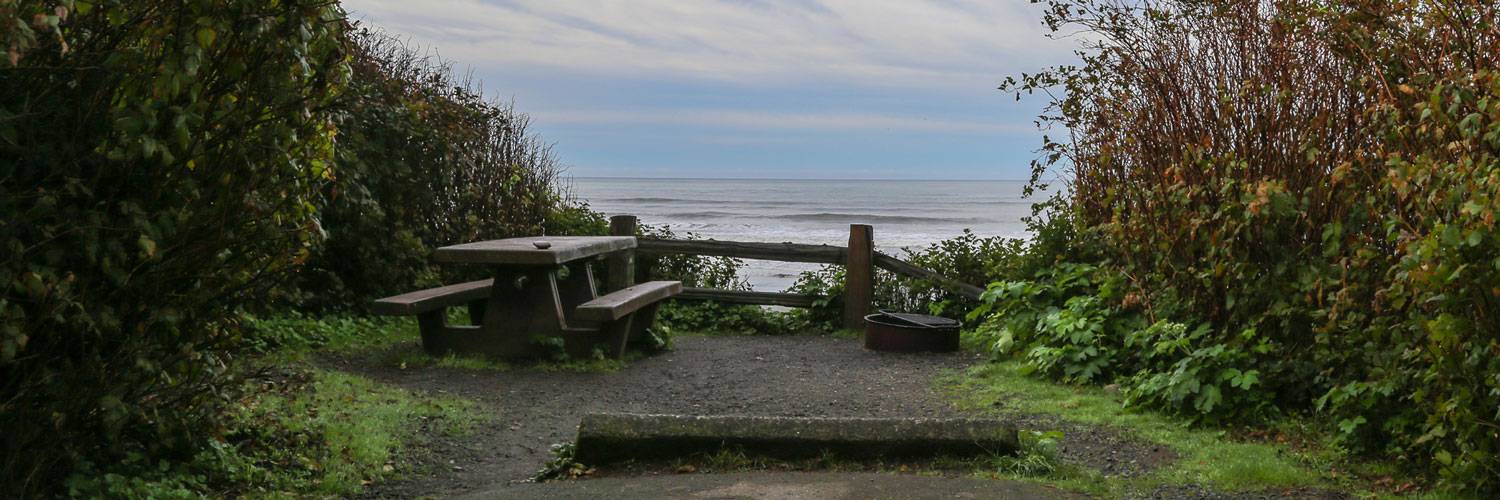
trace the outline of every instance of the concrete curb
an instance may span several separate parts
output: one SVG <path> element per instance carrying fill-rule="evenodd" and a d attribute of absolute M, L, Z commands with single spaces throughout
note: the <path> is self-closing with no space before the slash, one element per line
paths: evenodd
<path fill-rule="evenodd" d="M 927 419 L 825 418 L 604 414 L 585 414 L 579 426 L 575 459 L 581 463 L 597 465 L 632 459 L 658 459 L 679 457 L 726 448 L 738 448 L 748 453 L 786 459 L 815 457 L 827 450 L 845 458 L 968 456 L 1015 453 L 1019 445 L 1017 429 L 1008 423 L 992 420 L 960 419 Z"/>

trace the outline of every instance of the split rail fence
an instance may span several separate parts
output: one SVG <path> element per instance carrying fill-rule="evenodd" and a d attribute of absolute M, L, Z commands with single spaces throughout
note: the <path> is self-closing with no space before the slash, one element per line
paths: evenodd
<path fill-rule="evenodd" d="M 842 300 L 844 326 L 854 329 L 863 328 L 865 316 L 871 313 L 876 268 L 928 282 L 971 299 L 978 299 L 983 289 L 975 285 L 959 281 L 892 256 L 875 251 L 872 225 L 851 224 L 848 246 L 782 243 L 639 238 L 634 252 L 618 252 L 609 257 L 609 269 L 630 269 L 623 273 L 610 272 L 607 283 L 609 290 L 616 290 L 634 284 L 634 255 L 670 255 L 674 254 L 714 256 L 748 259 L 842 265 L 846 269 Z M 718 301 L 723 303 L 796 307 L 810 307 L 817 301 L 824 298 L 816 295 L 688 287 L 675 298 Z M 635 236 L 639 220 L 630 214 L 611 217 L 611 236 Z"/>

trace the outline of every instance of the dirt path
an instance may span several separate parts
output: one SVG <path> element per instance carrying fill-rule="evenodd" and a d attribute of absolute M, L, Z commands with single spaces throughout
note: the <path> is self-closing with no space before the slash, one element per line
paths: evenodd
<path fill-rule="evenodd" d="M 420 475 L 376 485 L 367 494 L 374 497 L 454 496 L 479 492 L 496 493 L 535 473 L 550 457 L 550 445 L 572 440 L 581 415 L 594 411 L 679 414 L 850 417 L 966 417 L 933 388 L 935 378 L 980 361 L 974 354 L 889 354 L 867 351 L 855 340 L 827 337 L 799 336 L 793 337 L 680 337 L 674 351 L 636 361 L 616 373 L 566 373 L 525 370 L 498 371 L 428 368 L 405 370 L 354 360 L 335 361 L 337 367 L 412 390 L 449 393 L 476 401 L 487 411 L 495 412 L 493 420 L 459 442 L 437 442 L 421 452 L 440 466 Z M 1154 460 L 1148 446 L 1122 441 L 1109 431 L 1093 429 L 1086 432 L 1070 432 L 1064 443 L 1072 460 L 1107 471 L 1125 461 Z"/>

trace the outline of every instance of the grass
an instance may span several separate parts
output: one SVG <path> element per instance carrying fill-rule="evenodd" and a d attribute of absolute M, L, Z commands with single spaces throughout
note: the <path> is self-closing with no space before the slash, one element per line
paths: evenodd
<path fill-rule="evenodd" d="M 940 382 L 960 407 L 985 411 L 1051 414 L 1073 423 L 1115 427 L 1141 439 L 1172 448 L 1179 458 L 1141 478 L 1103 478 L 1089 471 L 1075 471 L 1060 475 L 1042 476 L 1041 481 L 1102 496 L 1118 496 L 1149 491 L 1161 485 L 1202 485 L 1221 491 L 1256 491 L 1305 487 L 1361 491 L 1366 496 L 1376 495 L 1365 482 L 1345 475 L 1337 477 L 1331 472 L 1341 465 L 1338 452 L 1314 445 L 1296 449 L 1283 445 L 1235 440 L 1226 430 L 1194 427 L 1185 421 L 1157 413 L 1123 407 L 1120 396 L 1100 388 L 1061 385 L 1023 375 L 1023 362 L 1012 360 L 982 364 Z M 1027 478 L 1000 467 L 995 476 Z"/>
<path fill-rule="evenodd" d="M 403 451 L 418 439 L 421 432 L 456 437 L 465 434 L 480 417 L 472 404 L 458 398 L 417 394 L 347 373 L 311 368 L 298 376 L 306 379 L 280 385 L 252 395 L 233 416 L 231 437 L 239 441 L 231 454 L 234 473 L 261 493 L 345 495 L 359 491 L 363 486 L 396 474 Z"/>
<path fill-rule="evenodd" d="M 256 497 L 332 497 L 356 494 L 367 485 L 394 477 L 417 465 L 412 447 L 437 436 L 462 437 L 482 418 L 470 402 L 449 396 L 418 394 L 347 373 L 318 368 L 289 356 L 270 356 L 245 362 L 237 370 L 247 375 L 237 398 L 227 411 L 221 436 L 208 449 L 184 460 L 156 463 L 125 462 L 109 472 L 69 482 L 71 495 L 140 498 Z"/>
<path fill-rule="evenodd" d="M 433 439 L 464 436 L 484 417 L 473 403 L 453 396 L 412 392 L 354 374 L 322 368 L 317 361 L 319 354 L 365 352 L 390 348 L 417 341 L 415 326 L 400 320 L 360 318 L 314 318 L 294 315 L 250 320 L 247 342 L 258 355 L 237 361 L 234 370 L 245 380 L 226 412 L 222 434 L 209 449 L 185 460 L 162 464 L 126 463 L 116 472 L 68 485 L 79 496 L 161 497 L 172 498 L 231 496 L 272 497 L 333 497 L 354 495 L 370 484 L 398 476 L 420 465 L 420 444 Z"/>
<path fill-rule="evenodd" d="M 355 355 L 365 354 L 373 356 L 378 364 L 402 369 L 435 368 L 486 371 L 530 370 L 554 373 L 610 373 L 618 371 L 633 361 L 643 357 L 639 352 L 628 351 L 624 360 L 611 359 L 602 357 L 584 360 L 570 359 L 547 359 L 513 362 L 500 361 L 482 356 L 460 355 L 432 356 L 421 350 L 419 344 L 407 343 L 380 349 L 353 351 Z"/>
<path fill-rule="evenodd" d="M 370 359 L 377 364 L 401 369 L 434 368 L 495 371 L 524 370 L 576 373 L 605 373 L 617 371 L 641 355 L 635 352 L 628 352 L 625 361 L 601 358 L 584 360 L 562 359 L 546 359 L 517 362 L 505 362 L 484 357 L 459 355 L 432 356 L 421 350 L 419 330 L 413 318 L 312 317 L 292 315 L 254 320 L 253 325 L 263 351 L 291 359 L 300 359 L 315 354 L 329 354 Z M 468 320 L 466 313 L 458 312 L 449 321 L 465 324 Z"/>

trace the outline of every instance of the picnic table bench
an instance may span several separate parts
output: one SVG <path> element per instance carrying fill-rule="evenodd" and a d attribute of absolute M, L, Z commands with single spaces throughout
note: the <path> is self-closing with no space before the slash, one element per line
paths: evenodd
<path fill-rule="evenodd" d="M 494 278 L 450 285 L 393 296 L 376 301 L 371 311 L 380 315 L 417 315 L 424 350 L 433 355 L 453 353 L 478 354 L 505 358 L 528 357 L 540 354 L 540 342 L 549 337 L 561 337 L 570 356 L 585 357 L 601 346 L 609 357 L 622 358 L 630 340 L 642 338 L 653 321 L 660 302 L 682 292 L 682 283 L 675 281 L 651 281 L 599 295 L 591 263 L 599 257 L 636 248 L 635 237 L 529 237 L 484 241 L 438 248 L 433 258 L 440 263 L 483 264 L 491 266 Z M 470 315 L 470 325 L 448 324 L 448 308 L 466 305 Z"/>

